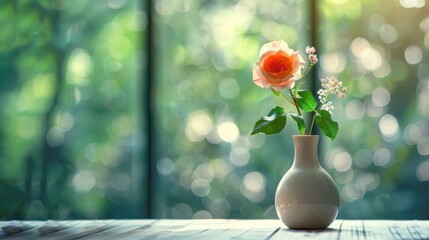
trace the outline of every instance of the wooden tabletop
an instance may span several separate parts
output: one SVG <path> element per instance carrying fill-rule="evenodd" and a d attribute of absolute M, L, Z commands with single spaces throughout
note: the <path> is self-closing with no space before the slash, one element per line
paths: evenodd
<path fill-rule="evenodd" d="M 293 230 L 286 227 L 278 220 L 252 220 L 212 219 L 210 220 L 85 220 L 63 221 L 7 221 L 0 222 L 0 239 L 59 239 L 63 240 L 72 239 L 170 239 L 178 240 L 183 239 L 274 239 L 355 239 L 429 239 L 429 221 L 417 221 L 403 220 L 399 221 L 387 220 L 336 220 L 329 228 L 322 230 Z"/>

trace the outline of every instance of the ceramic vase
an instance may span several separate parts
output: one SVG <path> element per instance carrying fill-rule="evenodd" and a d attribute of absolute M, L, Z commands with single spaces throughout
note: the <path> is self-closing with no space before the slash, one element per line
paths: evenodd
<path fill-rule="evenodd" d="M 338 213 L 339 205 L 339 196 L 338 191 L 332 178 L 320 165 L 318 155 L 318 145 L 319 135 L 293 135 L 294 147 L 294 159 L 293 164 L 289 170 L 285 173 L 278 185 L 275 197 L 275 205 L 277 214 L 280 220 L 288 227 L 294 229 L 323 229 L 328 227 L 335 219 Z"/>

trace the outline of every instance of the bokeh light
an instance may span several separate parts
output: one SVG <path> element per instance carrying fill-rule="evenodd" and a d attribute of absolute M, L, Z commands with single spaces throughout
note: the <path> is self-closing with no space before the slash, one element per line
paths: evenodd
<path fill-rule="evenodd" d="M 380 120 L 379 123 L 379 127 L 382 134 L 386 137 L 393 137 L 397 134 L 399 133 L 399 125 L 396 118 L 393 116 L 389 114 L 385 114 Z"/>
<path fill-rule="evenodd" d="M 238 139 L 239 135 L 239 130 L 235 123 L 231 121 L 223 121 L 225 122 L 221 122 L 217 127 L 217 133 L 222 140 L 226 142 L 231 143 Z"/>
<path fill-rule="evenodd" d="M 352 1 L 362 7 L 359 23 L 351 21 L 338 10 L 352 6 L 351 1 L 338 1 L 326 0 L 322 2 L 323 16 L 330 21 L 325 22 L 322 35 L 325 42 L 321 45 L 329 50 L 322 55 L 327 56 L 344 53 L 346 65 L 338 74 L 340 79 L 348 79 L 350 93 L 338 115 L 333 114 L 340 124 L 340 138 L 324 147 L 324 163 L 330 169 L 335 170 L 334 177 L 339 185 L 342 202 L 341 216 L 354 218 L 371 216 L 375 218 L 406 218 L 413 215 L 410 211 L 426 212 L 426 207 L 423 199 L 425 195 L 421 190 L 427 186 L 426 162 L 428 153 L 427 146 L 429 106 L 428 89 L 428 72 L 423 70 L 423 65 L 427 65 L 428 33 L 427 5 L 425 0 L 402 0 L 384 5 L 380 3 L 369 4 L 362 1 Z M 415 26 L 415 34 L 402 34 L 407 28 L 399 21 L 399 16 L 407 18 L 409 26 Z M 336 68 L 326 63 L 321 65 L 324 72 L 329 72 Z M 423 213 L 417 215 L 426 218 Z M 351 156 L 352 162 L 350 167 L 349 160 Z M 338 65 L 333 59 L 334 66 Z"/>
<path fill-rule="evenodd" d="M 69 1 L 60 6 L 46 1 L 5 2 L 0 11 L 0 18 L 13 22 L 5 25 L 1 35 L 7 40 L 0 44 L 0 53 L 6 61 L 0 62 L 0 116 L 2 124 L 0 128 L 0 173 L 7 178 L 16 178 L 16 194 L 4 193 L 0 180 L 0 192 L 5 206 L 12 206 L 16 199 L 22 199 L 24 207 L 10 210 L 7 214 L 20 218 L 140 218 L 143 213 L 140 208 L 150 198 L 154 199 L 153 214 L 155 218 L 277 218 L 273 206 L 273 197 L 277 183 L 293 162 L 293 144 L 289 135 L 297 134 L 294 124 L 289 118 L 285 131 L 278 135 L 249 135 L 255 121 L 273 106 L 284 104 L 283 100 L 272 96 L 271 92 L 257 87 L 251 82 L 251 68 L 258 58 L 260 46 L 268 41 L 283 39 L 293 48 L 302 52 L 310 42 L 309 4 L 301 0 L 270 1 L 256 0 L 219 1 L 157 0 L 150 15 L 137 0 L 107 0 L 103 1 Z M 316 47 L 320 62 L 315 72 L 316 78 L 334 74 L 350 89 L 347 98 L 336 100 L 333 117 L 340 127 L 337 139 L 333 142 L 321 136 L 319 157 L 322 165 L 335 178 L 341 199 L 339 218 L 407 218 L 420 219 L 428 216 L 425 190 L 429 183 L 429 73 L 428 69 L 429 29 L 428 4 L 424 0 L 373 1 L 323 0 L 317 2 L 319 16 Z M 145 87 L 153 85 L 153 140 L 143 128 L 147 120 Z M 148 26 L 152 26 L 155 58 L 150 60 L 145 46 Z M 148 150 L 153 154 L 154 182 L 145 182 Z M 146 79 L 148 63 L 153 63 L 153 79 Z M 144 193 L 149 183 L 156 190 L 152 197 Z M 41 200 L 42 189 L 46 190 L 45 202 Z M 33 193 L 25 196 L 17 194 L 22 192 Z"/>
<path fill-rule="evenodd" d="M 399 1 L 402 6 L 406 8 L 421 8 L 425 6 L 426 2 L 425 0 L 401 0 Z"/>
<path fill-rule="evenodd" d="M 424 161 L 420 163 L 419 164 L 416 171 L 416 175 L 418 180 L 421 181 L 429 181 L 429 161 Z"/>

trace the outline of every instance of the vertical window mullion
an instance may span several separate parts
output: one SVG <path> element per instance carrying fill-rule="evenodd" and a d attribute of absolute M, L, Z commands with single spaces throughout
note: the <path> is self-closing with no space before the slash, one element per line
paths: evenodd
<path fill-rule="evenodd" d="M 317 51 L 319 46 L 318 31 L 318 24 L 319 20 L 318 13 L 318 6 L 317 1 L 319 0 L 311 0 L 310 3 L 309 11 L 310 31 L 310 40 L 311 46 L 315 47 Z M 317 82 L 318 78 L 317 77 L 318 67 L 316 64 L 315 69 L 316 67 L 315 71 L 311 71 L 310 74 L 310 89 L 313 94 L 313 96 L 317 96 L 317 89 L 318 85 Z M 316 126 L 313 131 L 316 135 L 320 133 L 320 132 L 317 126 Z"/>
<path fill-rule="evenodd" d="M 143 84 L 144 101 L 145 105 L 143 110 L 143 114 L 145 123 L 146 139 L 146 173 L 146 191 L 144 191 L 146 196 L 143 196 L 146 201 L 146 218 L 154 218 L 154 203 L 153 205 L 154 193 L 155 175 L 156 175 L 154 163 L 154 150 L 155 146 L 154 131 L 154 121 L 155 115 L 154 97 L 155 93 L 154 84 L 155 73 L 154 64 L 155 48 L 154 44 L 155 40 L 154 31 L 154 21 L 153 0 L 146 0 L 147 22 L 145 51 L 146 64 L 145 80 L 146 84 Z"/>

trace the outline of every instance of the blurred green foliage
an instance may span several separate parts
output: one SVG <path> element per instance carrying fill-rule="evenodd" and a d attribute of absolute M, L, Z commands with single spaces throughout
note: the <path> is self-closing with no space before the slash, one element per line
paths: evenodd
<path fill-rule="evenodd" d="M 429 213 L 427 205 L 429 182 L 428 154 L 429 119 L 427 98 L 429 74 L 427 70 L 429 42 L 428 14 L 429 6 L 423 1 L 392 1 L 388 3 L 371 1 L 343 1 L 325 0 L 320 5 L 322 11 L 323 21 L 319 32 L 322 40 L 321 49 L 324 53 L 321 58 L 323 71 L 332 74 L 339 74 L 340 78 L 348 82 L 350 93 L 347 100 L 337 112 L 342 129 L 336 142 L 324 146 L 326 165 L 334 170 L 334 176 L 339 184 L 343 202 L 340 217 L 355 218 L 411 218 L 428 219 Z"/>
<path fill-rule="evenodd" d="M 161 0 L 153 1 L 155 52 L 155 79 L 145 79 L 147 16 L 144 6 L 147 2 L 135 0 L 72 1 L 60 0 L 19 1 L 5 0 L 0 3 L 0 133 L 0 219 L 20 219 L 135 218 L 144 216 L 147 198 L 154 198 L 156 218 L 276 218 L 273 198 L 278 181 L 292 164 L 293 146 L 290 135 L 298 134 L 294 122 L 289 121 L 284 132 L 277 136 L 250 135 L 254 122 L 276 105 L 287 106 L 282 99 L 251 83 L 252 66 L 258 58 L 260 46 L 269 41 L 283 39 L 294 49 L 302 52 L 310 42 L 309 1 L 299 0 L 274 1 L 252 0 L 217 1 Z M 428 218 L 429 158 L 429 73 L 428 69 L 429 29 L 428 7 L 424 0 L 403 1 L 337 0 L 317 1 L 319 14 L 317 52 L 319 60 L 317 77 L 336 76 L 349 87 L 349 97 L 335 103 L 334 117 L 340 128 L 335 142 L 322 137 L 320 144 L 320 161 L 335 179 L 341 198 L 340 218 Z M 155 182 L 144 182 L 147 161 L 144 157 L 147 136 L 141 125 L 145 122 L 143 90 L 149 80 L 154 84 L 155 124 L 154 161 L 157 172 Z M 148 183 L 154 186 L 155 192 L 152 196 L 144 195 Z"/>
<path fill-rule="evenodd" d="M 17 218 L 36 219 L 57 218 L 61 219 L 78 218 L 101 218 L 138 217 L 142 202 L 140 173 L 132 170 L 141 166 L 140 150 L 136 148 L 140 139 L 138 112 L 140 81 L 138 74 L 144 69 L 138 54 L 142 37 L 146 25 L 143 11 L 136 1 L 10 1 L 0 2 L 0 18 L 5 30 L 0 32 L 0 103 L 0 178 L 5 180 L 0 182 L 2 195 L 0 218 L 5 219 Z"/>
<path fill-rule="evenodd" d="M 162 60 L 158 66 L 159 126 L 158 130 L 161 134 L 158 164 L 159 178 L 162 184 L 156 197 L 158 216 L 173 218 L 207 217 L 258 218 L 276 218 L 273 197 L 278 181 L 292 163 L 293 149 L 290 136 L 297 133 L 293 122 L 289 121 L 283 134 L 277 136 L 249 135 L 256 120 L 277 105 L 286 106 L 281 98 L 276 98 L 270 91 L 256 87 L 251 81 L 252 66 L 258 58 L 259 49 L 264 43 L 279 39 L 286 40 L 291 48 L 304 52 L 305 46 L 309 44 L 309 1 L 223 1 L 209 2 L 156 0 L 157 24 L 160 54 Z M 428 218 L 429 147 L 428 80 L 429 19 L 427 15 L 429 7 L 424 1 L 379 1 L 326 0 L 316 1 L 318 9 L 317 52 L 319 59 L 317 79 L 334 74 L 350 88 L 348 97 L 335 103 L 334 120 L 339 122 L 340 129 L 336 140 L 332 142 L 326 138 L 320 138 L 320 160 L 336 181 L 341 197 L 340 218 Z"/>

